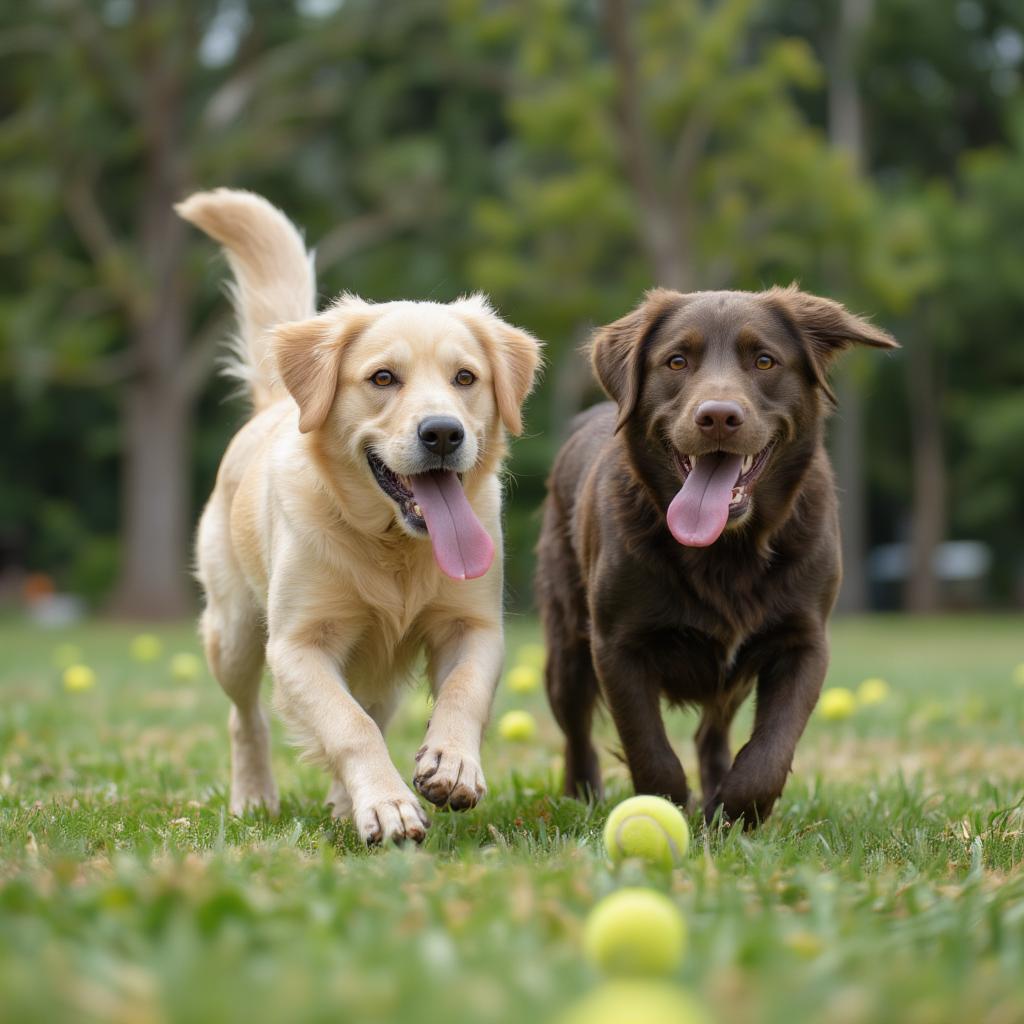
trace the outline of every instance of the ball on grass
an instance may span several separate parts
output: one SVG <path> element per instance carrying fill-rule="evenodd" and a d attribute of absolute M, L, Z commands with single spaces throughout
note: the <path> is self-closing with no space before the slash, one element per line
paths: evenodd
<path fill-rule="evenodd" d="M 682 961 L 687 939 L 685 921 L 675 905 L 667 896 L 654 890 L 637 888 L 624 888 L 603 899 L 592 910 L 585 924 L 583 942 L 587 958 L 605 974 L 631 976 L 655 976 L 669 974 L 676 970 Z"/>
<path fill-rule="evenodd" d="M 95 685 L 96 675 L 90 667 L 83 664 L 73 664 L 66 668 L 62 676 L 64 687 L 69 691 L 78 692 L 90 689 Z"/>
<path fill-rule="evenodd" d="M 844 687 L 832 687 L 822 693 L 819 704 L 819 710 L 822 717 L 830 721 L 838 721 L 848 718 L 856 711 L 857 701 L 852 691 Z"/>
<path fill-rule="evenodd" d="M 635 980 L 617 980 L 606 983 L 590 993 L 558 1019 L 558 1024 L 709 1024 L 710 1019 L 702 1006 L 686 992 L 667 983 Z"/>
<path fill-rule="evenodd" d="M 857 701 L 864 706 L 869 706 L 881 704 L 888 698 L 890 691 L 889 683 L 883 678 L 872 677 L 862 681 L 857 688 Z"/>
<path fill-rule="evenodd" d="M 514 693 L 527 693 L 536 690 L 540 683 L 540 673 L 533 665 L 519 664 L 509 670 L 507 677 L 507 684 Z"/>
<path fill-rule="evenodd" d="M 689 847 L 690 833 L 686 819 L 676 806 L 664 798 L 653 796 L 635 796 L 624 801 L 613 809 L 607 820 L 604 831 L 604 841 L 607 852 L 614 864 L 628 858 L 638 858 L 669 871 L 683 860 Z"/>
<path fill-rule="evenodd" d="M 130 649 L 132 657 L 139 662 L 150 662 L 158 660 L 162 653 L 162 644 L 159 638 L 152 634 L 139 634 L 132 639 Z"/>
<path fill-rule="evenodd" d="M 536 723 L 532 715 L 525 711 L 515 710 L 506 713 L 500 720 L 498 726 L 499 735 L 506 740 L 516 742 L 527 742 L 536 735 Z"/>
<path fill-rule="evenodd" d="M 198 678 L 202 670 L 202 662 L 196 655 L 188 652 L 181 652 L 172 656 L 170 660 L 170 673 L 175 680 L 182 682 L 189 682 Z"/>
<path fill-rule="evenodd" d="M 516 663 L 529 666 L 538 670 L 542 669 L 545 663 L 546 653 L 544 646 L 539 643 L 528 643 L 520 646 L 516 653 Z"/>

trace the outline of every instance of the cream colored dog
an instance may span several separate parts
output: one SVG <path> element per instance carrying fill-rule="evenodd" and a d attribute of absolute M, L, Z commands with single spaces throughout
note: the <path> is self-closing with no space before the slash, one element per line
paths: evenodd
<path fill-rule="evenodd" d="M 460 810 L 474 806 L 486 792 L 479 747 L 503 661 L 501 536 L 499 467 L 506 450 L 506 432 L 521 432 L 520 407 L 531 387 L 539 360 L 539 342 L 500 320 L 480 295 L 446 305 L 427 302 L 370 303 L 346 294 L 317 316 L 312 260 L 295 228 L 278 209 L 251 193 L 221 190 L 193 195 L 177 207 L 179 214 L 224 245 L 235 279 L 233 296 L 241 329 L 232 371 L 248 383 L 255 412 L 229 445 L 198 530 L 198 575 L 208 600 L 200 624 L 211 670 L 231 700 L 231 811 L 238 814 L 259 804 L 276 813 L 279 803 L 270 763 L 268 726 L 258 698 L 264 657 L 274 678 L 274 704 L 308 754 L 326 767 L 333 779 L 328 798 L 337 817 L 350 815 L 366 843 L 423 838 L 429 821 L 390 759 L 382 734 L 422 650 L 436 703 L 416 765 L 413 785 L 432 803 Z"/>

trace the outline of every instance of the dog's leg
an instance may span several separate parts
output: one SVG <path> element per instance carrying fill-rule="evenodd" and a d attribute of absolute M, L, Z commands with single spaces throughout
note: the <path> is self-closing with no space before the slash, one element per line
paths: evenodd
<path fill-rule="evenodd" d="M 758 678 L 755 722 L 751 738 L 740 751 L 719 789 L 706 800 L 705 813 L 709 821 L 719 805 L 728 821 L 743 817 L 745 827 L 751 828 L 768 817 L 786 782 L 797 744 L 820 693 L 828 666 L 828 651 L 826 637 L 821 633 L 816 639 L 795 648 L 780 649 L 766 656 Z"/>
<path fill-rule="evenodd" d="M 705 802 L 717 792 L 732 763 L 729 738 L 730 727 L 736 713 L 749 693 L 752 685 L 752 679 L 737 684 L 714 703 L 705 705 L 695 737 L 701 779 L 702 793 Z"/>
<path fill-rule="evenodd" d="M 566 794 L 582 799 L 600 798 L 603 790 L 598 756 L 591 739 L 593 713 L 599 690 L 590 646 L 586 597 L 573 548 L 567 517 L 555 493 L 551 491 L 544 505 L 543 524 L 537 550 L 536 594 L 543 626 L 547 651 L 545 671 L 545 683 L 550 706 L 565 737 L 564 789 Z"/>
<path fill-rule="evenodd" d="M 353 804 L 343 783 L 337 778 L 332 777 L 325 802 L 331 809 L 332 818 L 336 820 L 352 818 L 353 814 Z M 366 708 L 367 713 L 372 717 L 383 736 L 397 705 L 396 698 L 384 703 L 376 704 Z"/>
<path fill-rule="evenodd" d="M 233 703 L 228 717 L 231 752 L 231 783 L 230 812 L 240 816 L 250 809 L 264 807 L 273 815 L 279 811 L 279 795 L 271 772 L 269 727 L 265 713 L 260 704 L 259 693 L 264 660 L 264 635 L 258 611 L 250 607 L 237 607 L 211 599 L 201 618 L 201 631 L 210 670 Z"/>
<path fill-rule="evenodd" d="M 594 651 L 597 674 L 620 738 L 636 792 L 666 797 L 681 807 L 688 808 L 690 794 L 684 770 L 669 741 L 662 718 L 660 702 L 661 686 L 657 673 L 640 652 L 599 634 L 595 638 Z"/>
<path fill-rule="evenodd" d="M 593 714 L 598 694 L 598 686 L 589 643 L 572 631 L 549 631 L 545 680 L 549 700 L 554 716 L 565 736 L 565 794 L 585 800 L 600 798 L 603 792 L 598 755 L 591 738 Z"/>
<path fill-rule="evenodd" d="M 294 733 L 329 769 L 339 781 L 352 804 L 352 819 L 361 838 L 369 844 L 404 840 L 423 841 L 429 823 L 424 812 L 395 769 L 378 725 L 349 692 L 338 666 L 336 653 L 327 651 L 305 637 L 296 637 L 284 629 L 276 633 L 273 620 L 267 656 L 275 681 L 275 705 Z"/>
<path fill-rule="evenodd" d="M 487 792 L 480 760 L 480 746 L 501 671 L 504 653 L 501 626 L 460 626 L 429 645 L 428 671 L 437 700 L 423 744 L 416 755 L 415 786 L 423 796 L 438 806 L 460 811 L 474 807 Z"/>

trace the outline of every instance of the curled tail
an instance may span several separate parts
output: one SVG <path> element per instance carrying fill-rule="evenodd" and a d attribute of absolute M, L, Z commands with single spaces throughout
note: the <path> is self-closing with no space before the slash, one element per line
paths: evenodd
<path fill-rule="evenodd" d="M 259 411 L 285 395 L 268 349 L 269 329 L 280 323 L 311 318 L 316 312 L 315 278 L 312 254 L 307 252 L 299 231 L 284 214 L 265 199 L 251 192 L 221 188 L 213 191 L 195 193 L 174 207 L 179 215 L 222 244 L 235 279 L 230 292 L 240 328 L 225 366 L 226 374 L 242 381 L 251 392 L 254 408 Z"/>

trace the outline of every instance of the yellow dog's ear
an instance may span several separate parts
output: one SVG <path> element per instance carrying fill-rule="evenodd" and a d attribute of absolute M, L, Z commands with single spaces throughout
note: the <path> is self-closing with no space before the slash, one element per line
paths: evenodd
<path fill-rule="evenodd" d="M 300 414 L 299 429 L 306 434 L 323 426 L 330 411 L 338 386 L 341 357 L 346 347 L 366 329 L 372 319 L 372 304 L 346 294 L 328 310 L 311 319 L 278 325 L 272 332 L 272 346 L 281 380 L 299 407 Z"/>
<path fill-rule="evenodd" d="M 521 408 L 532 388 L 541 362 L 542 343 L 528 333 L 505 323 L 495 312 L 483 295 L 477 293 L 455 301 L 451 306 L 465 321 L 485 349 L 492 370 L 496 403 L 500 417 L 506 429 L 515 436 L 521 434 L 523 428 Z"/>
<path fill-rule="evenodd" d="M 642 390 L 643 380 L 643 359 L 645 347 L 657 329 L 671 314 L 685 303 L 686 297 L 678 292 L 656 287 L 646 293 L 644 301 L 627 315 L 597 331 L 591 346 L 591 361 L 594 372 L 605 391 L 618 405 L 616 432 L 622 428 L 634 412 Z"/>
<path fill-rule="evenodd" d="M 856 344 L 885 349 L 900 348 L 899 344 L 890 334 L 861 317 L 851 313 L 841 304 L 833 300 L 801 291 L 795 283 L 785 288 L 775 287 L 764 293 L 765 299 L 802 343 L 807 353 L 814 380 L 831 403 L 836 404 L 836 397 L 829 384 L 827 374 L 832 362 L 837 355 Z"/>

